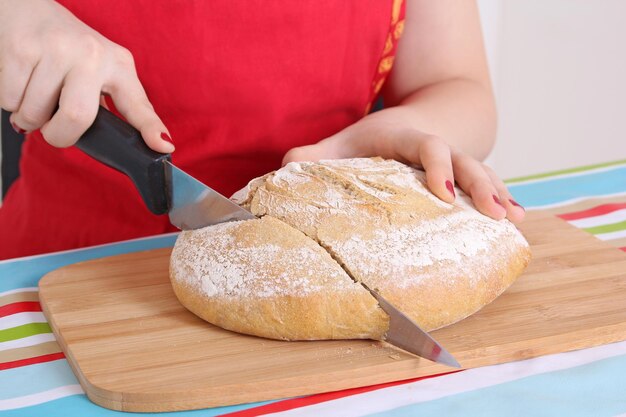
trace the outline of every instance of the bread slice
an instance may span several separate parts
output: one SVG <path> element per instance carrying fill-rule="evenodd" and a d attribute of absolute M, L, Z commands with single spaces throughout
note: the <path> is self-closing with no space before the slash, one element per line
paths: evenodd
<path fill-rule="evenodd" d="M 444 203 L 426 189 L 424 173 L 395 161 L 378 158 L 359 158 L 331 161 L 291 163 L 277 171 L 251 181 L 245 189 L 232 198 L 262 219 L 215 226 L 181 234 L 172 255 L 172 279 L 177 295 L 190 310 L 212 323 L 231 330 L 279 339 L 378 338 L 385 334 L 388 317 L 368 301 L 375 299 L 356 282 L 362 282 L 377 290 L 393 304 L 427 330 L 446 326 L 474 313 L 502 293 L 524 269 L 531 257 L 528 245 L 518 230 L 507 220 L 496 221 L 481 214 L 473 208 L 471 201 L 458 189 L 455 204 Z M 200 290 L 216 280 L 227 289 L 232 267 L 247 270 L 246 279 L 237 278 L 238 291 L 232 294 L 210 293 Z M 213 266 L 217 257 L 230 265 L 226 270 Z M 280 247 L 282 255 L 266 250 L 267 245 Z M 308 292 L 297 286 L 300 281 L 317 291 Z M 302 248 L 317 255 L 305 257 L 298 254 Z"/>

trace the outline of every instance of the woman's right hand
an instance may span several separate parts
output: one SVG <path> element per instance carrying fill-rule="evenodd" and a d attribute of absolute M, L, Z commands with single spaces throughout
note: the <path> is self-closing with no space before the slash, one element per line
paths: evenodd
<path fill-rule="evenodd" d="M 148 146 L 157 152 L 168 153 L 174 150 L 168 131 L 154 110 L 138 78 L 131 53 L 126 49 L 110 41 L 80 21 L 66 9 L 52 0 L 0 0 L 0 107 L 12 113 L 10 120 L 14 128 L 22 132 L 40 129 L 45 140 L 56 147 L 72 146 L 93 122 L 96 116 L 102 94 L 110 95 L 117 109 L 129 123 L 139 130 Z"/>

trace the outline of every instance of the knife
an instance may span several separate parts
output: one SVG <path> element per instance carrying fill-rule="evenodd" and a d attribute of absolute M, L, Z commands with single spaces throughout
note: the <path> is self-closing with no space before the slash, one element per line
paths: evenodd
<path fill-rule="evenodd" d="M 84 152 L 99 161 L 127 175 L 134 183 L 149 210 L 158 215 L 167 213 L 172 224 L 182 230 L 196 229 L 211 225 L 228 221 L 252 219 L 257 217 L 224 196 L 197 180 L 172 164 L 170 155 L 155 152 L 146 145 L 139 131 L 104 108 L 100 107 L 95 121 L 75 145 Z"/>
<path fill-rule="evenodd" d="M 195 229 L 228 221 L 254 219 L 254 215 L 183 171 L 172 164 L 170 155 L 155 152 L 146 145 L 139 131 L 104 108 L 100 107 L 95 121 L 76 143 L 77 147 L 95 159 L 127 175 L 134 183 L 149 210 L 158 215 L 168 213 L 171 224 L 182 230 Z M 424 358 L 451 366 L 460 367 L 457 361 L 425 331 L 375 291 L 362 284 L 377 300 L 380 306 L 390 316 L 390 325 L 384 339 L 393 345 Z"/>
<path fill-rule="evenodd" d="M 399 348 L 424 358 L 453 367 L 461 368 L 461 366 L 456 360 L 448 351 L 417 324 L 385 299 L 380 293 L 369 288 L 368 286 L 361 282 L 362 286 L 366 288 L 377 300 L 380 306 L 388 315 L 390 319 L 389 328 L 384 336 L 384 340 L 393 345 Z"/>

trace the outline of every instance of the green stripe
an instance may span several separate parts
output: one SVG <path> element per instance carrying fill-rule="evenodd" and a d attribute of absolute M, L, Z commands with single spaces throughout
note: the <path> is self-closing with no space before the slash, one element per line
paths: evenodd
<path fill-rule="evenodd" d="M 600 234 L 614 232 L 624 230 L 626 230 L 626 220 L 621 222 L 603 225 L 592 227 L 584 228 L 584 230 L 595 235 L 596 234 Z"/>
<path fill-rule="evenodd" d="M 545 173 L 521 177 L 517 177 L 505 180 L 504 183 L 510 184 L 529 180 L 540 179 L 559 175 L 575 173 L 594 169 L 626 164 L 626 160 L 620 160 L 616 161 L 585 166 L 561 170 Z"/>
<path fill-rule="evenodd" d="M 6 329 L 0 331 L 0 342 L 4 342 L 18 339 L 34 335 L 45 333 L 50 333 L 52 332 L 49 326 L 49 324 L 44 322 L 45 323 L 30 323 Z"/>

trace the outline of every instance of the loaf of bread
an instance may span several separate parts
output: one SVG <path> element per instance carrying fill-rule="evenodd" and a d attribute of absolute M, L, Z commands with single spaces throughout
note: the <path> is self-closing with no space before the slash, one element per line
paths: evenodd
<path fill-rule="evenodd" d="M 374 289 L 426 330 L 433 330 L 453 323 L 474 313 L 500 295 L 525 268 L 530 258 L 530 250 L 521 233 L 507 220 L 497 221 L 480 214 L 460 189 L 454 204 L 442 202 L 427 189 L 423 172 L 395 161 L 375 157 L 329 161 L 292 163 L 276 171 L 251 181 L 248 186 L 233 196 L 234 201 L 251 211 L 258 219 L 228 223 L 180 233 L 172 253 L 170 275 L 174 290 L 181 303 L 194 313 L 211 323 L 229 330 L 276 339 L 297 340 L 363 338 L 381 339 L 388 328 L 389 319 L 361 282 Z"/>

